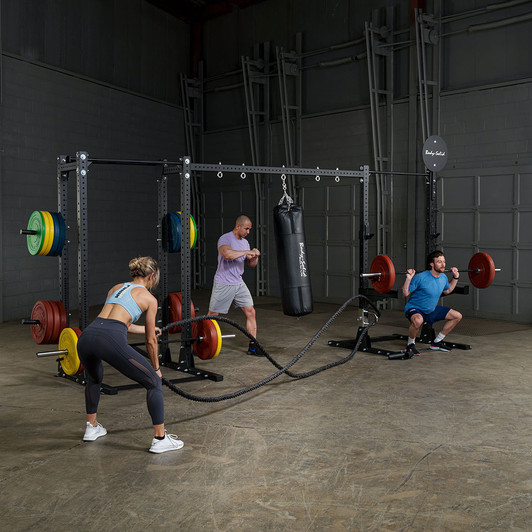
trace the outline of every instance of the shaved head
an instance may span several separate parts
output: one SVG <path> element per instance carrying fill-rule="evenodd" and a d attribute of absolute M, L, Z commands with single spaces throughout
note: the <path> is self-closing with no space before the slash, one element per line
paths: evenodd
<path fill-rule="evenodd" d="M 241 225 L 241 226 L 246 224 L 251 223 L 251 221 L 249 217 L 243 214 L 242 214 L 238 216 L 235 222 L 235 225 Z"/>

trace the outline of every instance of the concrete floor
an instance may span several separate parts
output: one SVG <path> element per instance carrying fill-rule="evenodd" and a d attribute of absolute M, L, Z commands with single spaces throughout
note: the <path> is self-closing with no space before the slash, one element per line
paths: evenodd
<path fill-rule="evenodd" d="M 497 530 L 532 531 L 531 326 L 465 318 L 451 338 L 472 345 L 471 351 L 427 352 L 411 360 L 399 361 L 360 352 L 348 363 L 301 381 L 282 376 L 252 393 L 226 402 L 202 403 L 182 399 L 164 387 L 167 428 L 186 442 L 183 450 L 156 456 L 147 452 L 152 434 L 142 389 L 133 389 L 101 397 L 99 418 L 109 434 L 93 443 L 83 443 L 84 419 L 83 387 L 56 376 L 54 359 L 36 359 L 35 352 L 49 347 L 34 345 L 29 330 L 15 322 L 0 324 L 0 355 L 3 370 L 0 377 L 1 437 L 0 477 L 2 526 L 7 530 L 91 530 L 269 531 Z M 291 359 L 337 308 L 333 305 L 317 304 L 313 314 L 299 319 L 284 316 L 274 298 L 256 299 L 260 340 L 281 364 Z M 224 375 L 223 382 L 186 382 L 179 386 L 192 393 L 215 396 L 237 390 L 274 372 L 275 368 L 266 360 L 244 355 L 247 340 L 240 334 L 226 341 L 218 359 L 195 364 Z M 348 351 L 327 347 L 327 340 L 355 337 L 358 313 L 354 309 L 343 314 L 293 369 L 300 372 L 346 356 Z M 400 312 L 386 311 L 378 325 L 369 331 L 372 337 L 406 330 Z M 128 382 L 107 365 L 105 382 L 116 385 Z M 202 312 L 207 309 L 208 292 L 194 292 L 193 299 Z M 176 371 L 164 369 L 167 379 L 181 376 Z M 240 311 L 232 311 L 229 316 L 243 322 Z M 222 323 L 223 333 L 236 332 Z M 388 347 L 403 348 L 401 340 Z"/>

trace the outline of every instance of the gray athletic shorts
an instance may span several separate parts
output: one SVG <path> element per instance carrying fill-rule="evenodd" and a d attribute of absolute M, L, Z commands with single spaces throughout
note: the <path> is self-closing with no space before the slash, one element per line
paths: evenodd
<path fill-rule="evenodd" d="M 216 313 L 225 314 L 228 312 L 232 302 L 234 302 L 234 308 L 253 306 L 253 300 L 249 290 L 245 283 L 237 285 L 222 285 L 214 282 L 209 305 L 209 310 Z"/>

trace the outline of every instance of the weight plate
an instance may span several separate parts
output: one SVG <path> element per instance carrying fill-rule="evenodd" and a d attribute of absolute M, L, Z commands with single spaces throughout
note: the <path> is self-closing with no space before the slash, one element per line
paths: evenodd
<path fill-rule="evenodd" d="M 51 311 L 51 321 L 50 319 L 51 326 L 50 330 L 49 343 L 57 343 L 60 336 L 61 330 L 61 319 L 60 310 L 55 301 L 47 301 L 50 307 Z"/>
<path fill-rule="evenodd" d="M 175 233 L 175 238 L 173 250 L 172 252 L 179 252 L 181 248 L 181 220 L 177 213 L 171 211 L 170 216 L 172 223 L 173 230 Z"/>
<path fill-rule="evenodd" d="M 191 214 L 190 216 L 191 220 L 190 225 L 190 246 L 192 249 L 195 244 L 196 238 L 196 227 L 195 222 Z M 177 211 L 176 215 L 177 214 L 179 218 L 179 225 L 181 229 L 181 211 Z"/>
<path fill-rule="evenodd" d="M 173 293 L 169 293 L 168 297 L 169 299 L 170 319 L 170 323 L 181 321 L 182 317 L 182 296 L 181 292 L 177 292 Z M 182 326 L 178 326 L 173 328 L 169 329 L 168 333 L 177 333 L 181 332 Z M 191 300 L 191 317 L 195 317 L 195 310 L 193 302 Z"/>
<path fill-rule="evenodd" d="M 43 256 L 47 256 L 52 246 L 54 235 L 54 225 L 52 217 L 48 211 L 40 211 L 43 215 L 45 226 L 44 224 L 45 232 L 45 240 L 42 248 L 39 254 Z"/>
<path fill-rule="evenodd" d="M 47 254 L 50 256 L 57 256 L 61 254 L 65 239 L 65 234 L 66 230 L 64 220 L 61 213 L 50 212 L 54 223 L 54 236 L 52 245 L 49 253 Z"/>
<path fill-rule="evenodd" d="M 172 323 L 180 320 L 182 311 L 181 306 L 181 301 L 179 297 L 178 299 L 177 293 L 168 293 L 169 315 L 169 322 Z M 181 331 L 181 327 L 174 327 L 168 330 L 169 333 L 174 334 Z"/>
<path fill-rule="evenodd" d="M 191 220 L 194 230 L 194 238 L 192 246 L 193 248 L 196 244 L 198 236 L 197 225 L 193 216 L 191 214 Z"/>
<path fill-rule="evenodd" d="M 35 324 L 31 325 L 31 334 L 36 344 L 42 344 L 49 343 L 48 340 L 50 336 L 51 320 L 51 311 L 48 302 L 43 300 L 38 300 L 33 307 L 31 314 L 31 320 L 39 320 L 39 325 Z"/>
<path fill-rule="evenodd" d="M 58 222 L 59 230 L 60 233 L 58 247 L 57 251 L 57 255 L 61 255 L 63 249 L 65 244 L 66 238 L 66 225 L 65 220 L 62 214 L 63 213 L 57 212 L 59 213 L 55 213 Z"/>
<path fill-rule="evenodd" d="M 81 329 L 80 329 L 76 327 L 71 328 L 73 329 L 76 334 L 78 338 L 78 340 L 82 333 Z M 79 374 L 83 373 L 84 369 L 84 368 L 80 360 L 80 366 L 78 371 L 77 374 Z M 79 354 L 78 357 L 79 359 Z M 77 345 L 76 346 L 77 348 Z"/>
<path fill-rule="evenodd" d="M 54 333 L 50 342 L 56 344 L 63 329 L 67 327 L 67 320 L 66 309 L 61 301 L 48 301 L 54 307 L 55 313 L 54 315 L 55 321 Z"/>
<path fill-rule="evenodd" d="M 495 267 L 494 262 L 490 255 L 483 252 L 479 252 L 472 256 L 467 269 L 474 270 L 478 269 L 478 272 L 468 272 L 469 278 L 472 284 L 477 288 L 481 289 L 489 287 L 493 281 L 495 274 Z"/>
<path fill-rule="evenodd" d="M 192 249 L 196 240 L 196 229 L 195 224 L 192 223 L 192 219 L 190 222 L 190 235 L 191 233 L 190 240 L 190 248 Z"/>
<path fill-rule="evenodd" d="M 447 152 L 447 146 L 444 140 L 440 136 L 432 135 L 423 143 L 423 160 L 427 169 L 434 172 L 439 172 L 446 166 L 448 157 Z"/>
<path fill-rule="evenodd" d="M 222 344 L 222 336 L 220 328 L 218 322 L 214 320 L 210 320 L 214 325 L 216 329 L 217 333 L 218 343 L 217 349 L 213 357 L 211 358 L 216 358 L 219 354 L 221 350 Z"/>
<path fill-rule="evenodd" d="M 40 211 L 34 211 L 30 216 L 27 227 L 28 230 L 36 231 L 36 235 L 27 235 L 27 248 L 31 255 L 38 255 L 42 249 L 44 242 L 44 220 L 43 216 Z"/>
<path fill-rule="evenodd" d="M 67 375 L 76 375 L 80 370 L 81 363 L 80 362 L 77 349 L 78 334 L 71 328 L 65 328 L 61 333 L 59 340 L 59 350 L 68 350 L 68 353 L 60 356 L 60 363 L 63 370 Z"/>
<path fill-rule="evenodd" d="M 31 325 L 31 331 L 34 341 L 38 344 L 44 344 L 57 343 L 61 332 L 67 326 L 67 318 L 65 308 L 61 301 L 38 300 L 35 304 L 32 310 L 31 319 L 40 321 L 40 325 Z"/>
<path fill-rule="evenodd" d="M 193 348 L 196 355 L 203 360 L 213 359 L 219 354 L 221 347 L 221 335 L 219 326 L 214 320 L 204 320 L 197 323 L 196 332 L 199 337 L 201 337 L 201 340 L 196 340 L 193 344 Z"/>
<path fill-rule="evenodd" d="M 179 237 L 176 224 L 174 218 L 171 213 L 167 213 L 163 219 L 163 244 L 166 252 L 171 253 L 178 251 L 178 239 Z"/>
<path fill-rule="evenodd" d="M 48 254 L 50 256 L 57 256 L 56 251 L 58 246 L 59 240 L 60 235 L 59 232 L 58 222 L 56 218 L 56 213 L 52 212 L 49 213 L 52 217 L 54 228 L 54 236 L 51 248 Z"/>
<path fill-rule="evenodd" d="M 47 227 L 49 223 L 50 231 L 50 237 L 49 244 L 47 250 L 46 255 L 50 255 L 50 252 L 53 246 L 55 238 L 55 224 L 54 219 L 51 212 L 47 211 L 43 211 L 44 216 L 47 221 Z"/>
<path fill-rule="evenodd" d="M 373 285 L 374 289 L 380 293 L 387 293 L 391 291 L 395 282 L 395 269 L 392 261 L 387 255 L 377 255 L 373 260 L 370 267 L 370 273 L 381 273 L 380 277 L 369 278 Z"/>

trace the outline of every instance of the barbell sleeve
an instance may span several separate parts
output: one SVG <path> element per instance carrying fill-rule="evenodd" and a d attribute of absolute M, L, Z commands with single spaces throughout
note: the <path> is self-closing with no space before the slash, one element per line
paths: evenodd
<path fill-rule="evenodd" d="M 40 325 L 40 320 L 26 319 L 22 319 L 21 324 L 28 325 Z"/>
<path fill-rule="evenodd" d="M 36 235 L 37 233 L 38 232 L 34 230 L 24 229 L 20 229 L 20 234 L 23 235 Z"/>
<path fill-rule="evenodd" d="M 40 358 L 41 357 L 49 357 L 54 356 L 67 355 L 68 353 L 68 349 L 63 349 L 65 350 L 61 350 L 42 352 L 38 352 L 36 353 L 36 357 Z"/>

